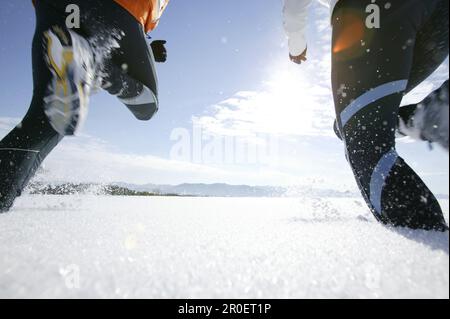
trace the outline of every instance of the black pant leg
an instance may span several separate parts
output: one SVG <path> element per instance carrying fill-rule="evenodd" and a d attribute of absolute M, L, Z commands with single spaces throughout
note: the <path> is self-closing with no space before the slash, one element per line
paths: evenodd
<path fill-rule="evenodd" d="M 34 85 L 32 102 L 28 111 L 23 119 L 0 143 L 0 211 L 8 210 L 16 197 L 20 194 L 41 164 L 44 159 L 59 142 L 63 138 L 51 126 L 44 112 L 44 97 L 52 76 L 45 61 L 43 45 L 43 33 L 54 25 L 63 25 L 64 19 L 56 12 L 39 1 L 36 5 L 36 14 L 37 20 L 35 33 L 32 46 L 33 78 Z"/>
<path fill-rule="evenodd" d="M 448 56 L 449 52 L 449 4 L 448 0 L 442 0 L 438 1 L 429 1 L 428 5 L 422 6 L 423 10 L 428 12 L 425 18 L 427 21 L 418 30 L 416 37 L 410 75 L 408 79 L 408 85 L 405 91 L 407 93 L 411 91 L 430 76 L 445 60 Z M 399 108 L 399 116 L 405 123 L 409 122 L 416 112 L 417 104 L 414 104 Z M 334 127 L 337 136 L 341 139 L 340 133 L 337 129 L 337 123 L 335 122 Z M 431 93 L 433 96 L 436 92 Z M 414 19 L 418 23 L 417 18 Z"/>
<path fill-rule="evenodd" d="M 413 61 L 407 89 L 405 90 L 409 92 L 429 77 L 445 61 L 449 54 L 449 0 L 440 0 L 438 1 L 430 1 L 430 6 L 428 10 L 432 10 L 432 13 L 426 22 L 419 30 L 417 34 L 414 49 Z M 434 6 L 432 2 L 436 2 Z"/>
<path fill-rule="evenodd" d="M 112 94 L 117 95 L 121 102 L 127 106 L 137 119 L 142 120 L 149 120 L 155 115 L 159 108 L 158 91 L 158 82 L 156 69 L 153 54 L 141 24 L 127 16 L 120 16 L 121 28 L 125 35 L 118 40 L 120 48 L 112 50 L 110 59 L 106 61 L 105 70 L 107 75 L 106 80 L 113 84 L 107 91 Z M 119 93 L 115 92 L 120 88 Z"/>
<path fill-rule="evenodd" d="M 429 77 L 445 60 L 449 54 L 449 0 L 440 0 L 435 6 L 432 15 L 419 31 L 416 38 L 412 68 L 406 92 L 409 92 Z M 399 114 L 400 118 L 406 123 L 410 122 L 416 112 L 417 104 L 400 107 Z M 440 88 L 436 91 L 431 93 L 430 96 L 437 95 L 442 88 Z"/>
<path fill-rule="evenodd" d="M 333 90 L 338 124 L 345 144 L 347 157 L 363 196 L 374 215 L 381 222 L 398 226 L 417 228 L 442 230 L 446 228 L 444 219 L 438 201 L 420 178 L 397 153 L 395 147 L 395 132 L 399 106 L 408 83 L 414 57 L 414 43 L 420 23 L 422 8 L 414 6 L 409 0 L 390 2 L 391 6 L 384 6 L 388 1 L 376 2 L 382 9 L 382 27 L 378 29 L 370 29 L 365 26 L 366 8 L 372 1 L 366 0 L 346 0 L 338 3 L 333 16 L 333 41 L 332 74 Z M 407 14 L 412 19 L 404 19 Z"/>

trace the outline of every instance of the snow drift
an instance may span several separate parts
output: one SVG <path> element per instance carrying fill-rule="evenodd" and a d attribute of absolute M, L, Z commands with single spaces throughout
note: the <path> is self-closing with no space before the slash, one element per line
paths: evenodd
<path fill-rule="evenodd" d="M 377 223 L 360 199 L 349 198 L 173 198 L 157 197 L 59 196 L 28 195 L 20 199 L 11 213 L 0 215 L 0 298 L 24 297 L 151 298 L 411 298 L 449 298 L 449 234 L 388 228 Z M 448 221 L 448 200 L 442 201 Z"/>

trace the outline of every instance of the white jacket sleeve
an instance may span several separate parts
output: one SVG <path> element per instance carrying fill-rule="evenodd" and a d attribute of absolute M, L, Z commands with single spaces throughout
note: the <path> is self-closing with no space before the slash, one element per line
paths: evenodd
<path fill-rule="evenodd" d="M 288 38 L 289 51 L 292 56 L 298 56 L 303 53 L 307 46 L 306 35 L 306 31 L 308 16 L 308 8 L 312 1 L 313 0 L 284 0 L 284 7 L 283 11 L 284 19 L 284 28 Z"/>

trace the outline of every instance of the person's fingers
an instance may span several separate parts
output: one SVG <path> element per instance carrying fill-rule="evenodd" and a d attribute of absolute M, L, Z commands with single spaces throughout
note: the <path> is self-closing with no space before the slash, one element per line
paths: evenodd
<path fill-rule="evenodd" d="M 302 55 L 298 56 L 294 56 L 290 55 L 291 62 L 292 60 L 294 63 L 301 64 L 301 63 L 306 61 L 307 60 L 306 56 Z"/>
<path fill-rule="evenodd" d="M 292 61 L 298 64 L 302 64 L 300 63 L 307 61 L 307 56 L 306 58 L 307 50 L 306 48 L 301 54 L 297 56 L 292 56 L 290 53 L 290 57 Z"/>

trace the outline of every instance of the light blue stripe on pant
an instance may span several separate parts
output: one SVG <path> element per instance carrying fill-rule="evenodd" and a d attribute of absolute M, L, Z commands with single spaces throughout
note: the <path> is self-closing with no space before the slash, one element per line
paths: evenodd
<path fill-rule="evenodd" d="M 407 80 L 401 80 L 384 84 L 362 95 L 345 108 L 340 115 L 342 128 L 344 127 L 353 116 L 367 106 L 376 101 L 392 94 L 401 92 L 405 90 L 407 86 L 408 82 Z"/>
<path fill-rule="evenodd" d="M 375 168 L 372 174 L 370 184 L 370 200 L 377 213 L 381 215 L 382 209 L 382 204 L 381 202 L 382 198 L 382 194 L 386 181 L 392 170 L 399 156 L 395 150 L 391 150 L 382 157 Z"/>

